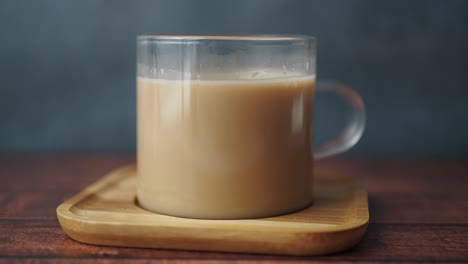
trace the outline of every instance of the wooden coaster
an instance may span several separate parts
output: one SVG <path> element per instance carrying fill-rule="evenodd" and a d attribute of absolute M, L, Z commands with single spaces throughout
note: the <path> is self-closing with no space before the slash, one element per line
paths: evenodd
<path fill-rule="evenodd" d="M 62 204 L 57 209 L 57 216 L 64 231 L 72 238 L 83 243 L 114 246 L 215 251 L 299 255 L 315 255 L 332 253 L 347 249 L 359 242 L 366 230 L 369 218 L 366 190 L 351 177 L 329 178 L 317 178 L 315 182 L 315 202 L 311 207 L 295 213 L 276 217 L 244 220 L 201 220 L 173 217 L 150 212 L 141 208 L 135 203 L 136 189 L 135 166 L 127 166 L 112 172 Z"/>

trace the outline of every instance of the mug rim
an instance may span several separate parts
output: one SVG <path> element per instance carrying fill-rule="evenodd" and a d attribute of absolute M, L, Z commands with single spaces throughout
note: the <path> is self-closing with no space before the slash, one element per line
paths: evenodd
<path fill-rule="evenodd" d="M 230 35 L 179 35 L 165 34 L 159 35 L 143 34 L 137 36 L 137 40 L 140 41 L 152 40 L 155 41 L 188 42 L 193 41 L 232 41 L 255 42 L 274 43 L 283 42 L 310 41 L 314 41 L 317 39 L 313 36 L 307 35 L 301 35 L 289 34 L 285 35 L 279 34 L 252 34 Z"/>

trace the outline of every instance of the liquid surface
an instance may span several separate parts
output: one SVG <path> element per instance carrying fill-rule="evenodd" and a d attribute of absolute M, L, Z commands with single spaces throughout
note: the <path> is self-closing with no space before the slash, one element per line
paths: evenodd
<path fill-rule="evenodd" d="M 297 77 L 274 80 L 246 81 L 172 81 L 141 78 L 137 79 L 138 181 L 138 199 L 141 206 L 155 212 L 183 217 L 221 219 L 264 217 L 286 213 L 305 207 L 312 201 L 311 109 L 313 100 L 314 77 Z"/>

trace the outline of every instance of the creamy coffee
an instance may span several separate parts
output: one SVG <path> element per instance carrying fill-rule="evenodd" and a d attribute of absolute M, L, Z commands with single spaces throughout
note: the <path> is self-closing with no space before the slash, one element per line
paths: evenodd
<path fill-rule="evenodd" d="M 164 214 L 185 217 L 219 219 L 260 217 L 286 213 L 300 209 L 312 202 L 312 182 L 311 115 L 315 78 L 312 76 L 265 80 L 215 81 L 175 81 L 141 78 L 137 79 L 138 181 L 138 201 L 143 208 Z"/>

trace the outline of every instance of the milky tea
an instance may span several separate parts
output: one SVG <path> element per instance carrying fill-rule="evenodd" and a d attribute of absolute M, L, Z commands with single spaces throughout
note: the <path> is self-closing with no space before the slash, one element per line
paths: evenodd
<path fill-rule="evenodd" d="M 312 202 L 312 179 L 311 118 L 315 80 L 314 76 L 264 79 L 257 80 L 207 81 L 193 80 L 185 81 L 154 79 L 139 77 L 137 81 L 138 185 L 138 199 L 140 206 L 154 212 L 183 217 L 219 219 L 242 218 L 251 218 L 283 214 L 306 207 Z"/>

